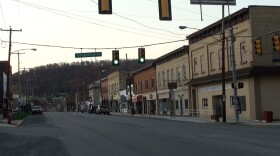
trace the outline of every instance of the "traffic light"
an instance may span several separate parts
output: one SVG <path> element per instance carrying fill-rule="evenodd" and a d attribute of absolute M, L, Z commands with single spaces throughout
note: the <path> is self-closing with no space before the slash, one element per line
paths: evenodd
<path fill-rule="evenodd" d="M 112 14 L 112 0 L 99 0 L 98 3 L 99 10 L 99 14 Z"/>
<path fill-rule="evenodd" d="M 119 59 L 119 51 L 117 50 L 113 50 L 112 53 L 112 65 L 114 66 L 118 66 L 120 62 Z"/>
<path fill-rule="evenodd" d="M 275 52 L 280 52 L 280 39 L 279 35 L 276 35 L 272 37 L 274 49 Z"/>
<path fill-rule="evenodd" d="M 162 20 L 166 21 L 170 21 L 172 20 L 171 7 L 171 0 L 158 0 L 159 8 L 159 19 Z"/>
<path fill-rule="evenodd" d="M 144 64 L 145 62 L 145 48 L 138 48 L 138 61 L 140 64 Z"/>
<path fill-rule="evenodd" d="M 255 48 L 255 53 L 259 55 L 260 56 L 263 54 L 262 49 L 262 45 L 260 37 L 258 40 L 257 38 L 254 42 Z"/>
<path fill-rule="evenodd" d="M 238 89 L 244 88 L 244 84 L 242 83 L 238 83 Z"/>

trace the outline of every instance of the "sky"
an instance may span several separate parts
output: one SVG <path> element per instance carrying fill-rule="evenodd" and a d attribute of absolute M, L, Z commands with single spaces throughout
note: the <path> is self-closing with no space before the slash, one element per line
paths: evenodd
<path fill-rule="evenodd" d="M 128 59 L 137 59 L 138 55 L 137 49 L 143 46 L 146 50 L 146 59 L 155 59 L 187 44 L 186 36 L 196 31 L 195 29 L 187 29 L 181 30 L 178 26 L 185 26 L 200 29 L 205 27 L 217 21 L 222 18 L 222 6 L 218 5 L 202 5 L 202 21 L 199 5 L 190 4 L 190 0 L 171 0 L 172 10 L 172 21 L 159 21 L 158 0 L 112 0 L 113 15 L 102 15 L 98 14 L 98 0 L 0 0 L 0 28 L 4 29 L 23 30 L 20 32 L 16 31 L 12 33 L 12 52 L 19 52 L 25 54 L 20 54 L 20 71 L 24 68 L 33 68 L 39 66 L 56 63 L 69 63 L 81 61 L 89 61 L 112 60 L 112 50 L 116 49 L 120 51 L 120 59 L 125 59 L 127 54 Z M 228 12 L 233 13 L 250 5 L 259 5 L 280 6 L 280 0 L 236 0 L 236 6 L 225 7 L 225 16 Z M 0 31 L 1 46 L 0 47 L 0 60 L 4 61 L 8 60 L 8 48 L 9 32 L 5 31 Z M 75 53 L 81 52 L 102 52 L 102 57 L 90 58 L 75 58 Z M 12 53 L 11 57 L 12 73 L 18 72 L 18 55 Z M 37 51 L 28 50 L 33 48 L 37 48 Z M 156 44 L 158 43 L 167 43 L 165 44 Z"/>

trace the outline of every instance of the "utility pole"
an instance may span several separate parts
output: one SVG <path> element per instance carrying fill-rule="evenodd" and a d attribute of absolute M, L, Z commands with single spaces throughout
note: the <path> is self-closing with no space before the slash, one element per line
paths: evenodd
<path fill-rule="evenodd" d="M 234 89 L 234 101 L 235 113 L 236 123 L 240 122 L 239 121 L 239 115 L 237 109 L 238 109 L 237 98 L 237 79 L 236 70 L 235 55 L 234 43 L 234 39 L 233 28 L 230 29 L 231 39 L 231 54 L 232 66 L 232 70 Z"/>
<path fill-rule="evenodd" d="M 224 18 L 224 5 L 222 5 L 222 108 L 223 122 L 226 122 L 226 99 L 225 82 L 225 35 Z"/>
<path fill-rule="evenodd" d="M 6 97 L 8 100 L 9 101 L 10 99 L 10 94 L 9 96 L 10 89 L 9 91 L 10 85 L 10 72 L 11 74 L 10 68 L 11 70 L 10 65 L 10 61 L 11 51 L 12 43 L 11 45 L 12 40 L 11 42 L 12 38 L 12 32 L 15 31 L 20 31 L 21 33 L 22 29 L 18 30 L 13 30 L 10 26 L 10 29 L 2 29 L 2 27 L 0 31 L 9 31 L 9 44 L 8 59 L 8 66 L 7 81 L 7 90 Z M 6 110 L 8 114 L 9 108 L 9 103 L 8 101 L 6 104 Z"/>
<path fill-rule="evenodd" d="M 127 76 L 129 88 L 130 102 L 131 107 L 131 111 L 132 117 L 134 114 L 134 107 L 132 103 L 132 99 L 131 86 L 130 78 L 128 64 L 127 53 L 126 55 L 127 69 Z"/>
<path fill-rule="evenodd" d="M 20 86 L 21 88 L 20 83 L 20 54 L 26 54 L 24 53 L 18 53 L 20 52 L 14 54 L 18 54 L 18 75 L 19 73 L 18 78 L 18 94 L 19 98 L 18 96 L 19 102 L 18 100 L 19 104 L 20 104 L 20 98 L 21 100 L 20 91 Z M 19 106 L 20 109 L 20 105 Z"/>

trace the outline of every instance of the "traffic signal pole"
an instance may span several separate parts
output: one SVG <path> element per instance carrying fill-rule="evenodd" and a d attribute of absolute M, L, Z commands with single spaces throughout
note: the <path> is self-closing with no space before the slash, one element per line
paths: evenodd
<path fill-rule="evenodd" d="M 222 110 L 223 122 L 226 122 L 226 98 L 225 81 L 225 34 L 224 17 L 224 5 L 222 5 Z"/>
<path fill-rule="evenodd" d="M 234 43 L 234 39 L 233 28 L 230 29 L 231 41 L 231 53 L 232 69 L 232 73 L 234 88 L 234 99 L 233 103 L 234 101 L 235 115 L 236 123 L 239 123 L 239 116 L 238 112 L 237 108 L 238 110 L 237 97 L 237 80 L 236 69 L 235 54 Z"/>

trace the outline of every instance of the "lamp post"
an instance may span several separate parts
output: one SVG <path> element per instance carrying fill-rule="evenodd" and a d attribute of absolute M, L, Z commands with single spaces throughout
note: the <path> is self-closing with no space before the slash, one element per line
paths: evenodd
<path fill-rule="evenodd" d="M 221 75 L 222 83 L 222 110 L 223 122 L 226 122 L 226 98 L 225 81 L 225 38 L 224 17 L 224 6 L 223 4 L 222 11 L 222 26 L 221 39 L 219 40 L 212 36 L 209 37 L 211 37 L 217 41 L 222 43 L 222 77 Z M 180 29 L 184 29 L 186 28 L 200 30 L 200 29 L 188 27 L 186 26 L 179 26 Z"/>
<path fill-rule="evenodd" d="M 103 105 L 103 97 L 102 84 L 101 82 L 102 78 L 102 73 L 106 71 L 107 70 L 101 70 L 100 73 L 100 91 L 101 101 L 101 105 Z"/>
<path fill-rule="evenodd" d="M 20 53 L 20 51 L 32 50 L 34 51 L 38 50 L 34 48 L 31 49 L 20 49 L 10 53 L 13 54 L 17 54 L 18 56 L 18 75 L 19 73 L 18 78 L 18 98 L 20 101 L 20 61 L 19 63 L 20 60 L 20 56 L 19 58 L 20 54 L 26 54 L 24 53 Z"/>

